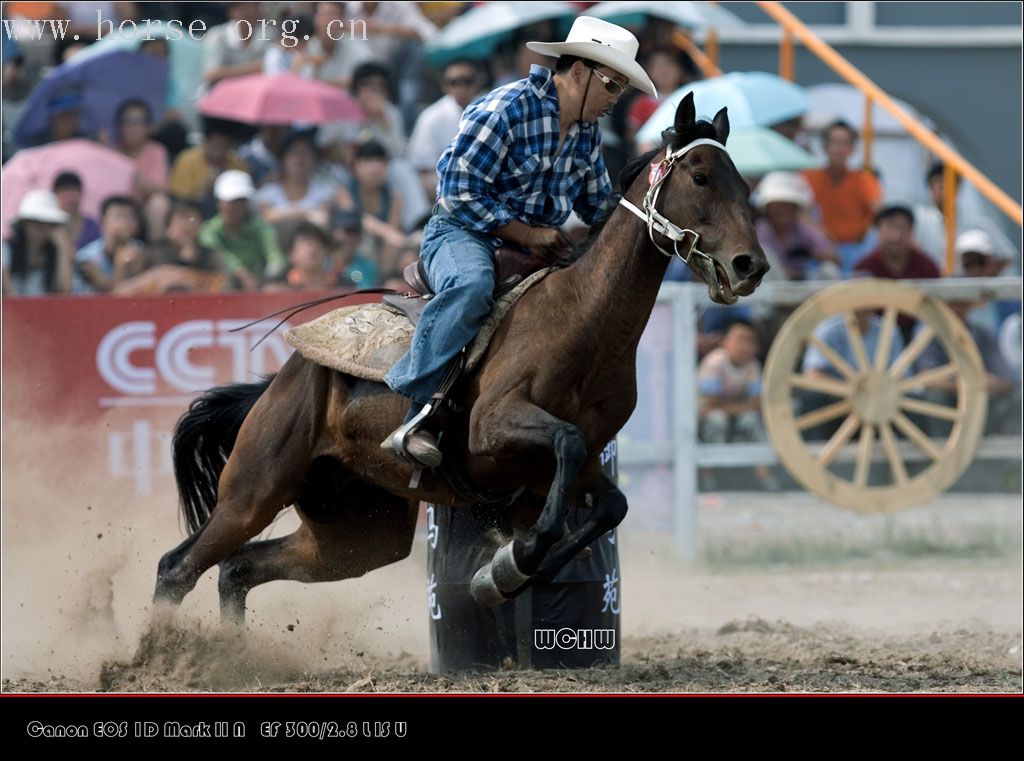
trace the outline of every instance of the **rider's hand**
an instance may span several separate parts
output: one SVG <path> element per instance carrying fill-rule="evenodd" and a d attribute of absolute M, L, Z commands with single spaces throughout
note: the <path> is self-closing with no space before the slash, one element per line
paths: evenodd
<path fill-rule="evenodd" d="M 533 227 L 528 236 L 526 247 L 530 252 L 543 259 L 550 261 L 559 259 L 573 248 L 572 243 L 564 233 L 558 228 Z"/>

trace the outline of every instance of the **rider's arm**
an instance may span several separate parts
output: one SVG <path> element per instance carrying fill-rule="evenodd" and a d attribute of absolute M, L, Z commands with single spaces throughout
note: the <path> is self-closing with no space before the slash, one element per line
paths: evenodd
<path fill-rule="evenodd" d="M 440 196 L 460 223 L 473 230 L 489 232 L 502 227 L 514 220 L 513 212 L 494 195 L 494 185 L 501 171 L 513 140 L 513 134 L 505 114 L 499 110 L 490 110 L 478 107 L 470 109 L 464 114 L 459 133 L 439 163 L 440 183 Z"/>

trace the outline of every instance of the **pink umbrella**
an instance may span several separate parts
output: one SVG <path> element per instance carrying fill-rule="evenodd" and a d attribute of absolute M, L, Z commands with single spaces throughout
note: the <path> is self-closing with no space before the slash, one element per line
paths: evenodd
<path fill-rule="evenodd" d="M 357 103 L 342 89 L 314 80 L 304 79 L 292 73 L 283 73 L 274 75 L 261 74 L 230 78 L 220 82 L 199 102 L 199 112 L 205 115 L 251 124 L 282 125 L 303 122 L 317 124 L 341 121 L 357 122 L 365 120 L 365 116 Z"/>
<path fill-rule="evenodd" d="M 54 179 L 63 171 L 74 171 L 81 177 L 83 186 L 82 213 L 88 216 L 98 216 L 101 203 L 107 196 L 131 194 L 136 166 L 131 159 L 98 143 L 81 139 L 71 139 L 19 151 L 1 168 L 4 191 L 0 200 L 0 225 L 4 239 L 8 236 L 11 218 L 15 216 L 22 198 L 27 192 L 37 189 L 50 190 Z"/>

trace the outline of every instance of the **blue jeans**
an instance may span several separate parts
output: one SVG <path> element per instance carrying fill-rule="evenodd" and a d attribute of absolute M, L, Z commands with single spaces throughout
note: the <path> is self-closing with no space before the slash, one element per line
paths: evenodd
<path fill-rule="evenodd" d="M 394 391 L 415 401 L 420 407 L 428 402 L 443 380 L 448 363 L 476 336 L 483 321 L 493 308 L 493 293 L 495 284 L 494 259 L 497 239 L 489 235 L 460 227 L 451 217 L 435 216 L 428 221 L 421 244 L 421 254 L 434 295 L 428 302 L 417 325 L 410 350 L 394 365 L 384 378 L 384 382 Z M 419 409 L 411 408 L 407 421 Z"/>

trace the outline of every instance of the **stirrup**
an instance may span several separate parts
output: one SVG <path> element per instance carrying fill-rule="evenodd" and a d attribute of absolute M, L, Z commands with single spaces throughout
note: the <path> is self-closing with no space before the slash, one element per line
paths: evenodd
<path fill-rule="evenodd" d="M 418 468 L 429 467 L 412 456 L 407 449 L 407 442 L 409 435 L 417 429 L 422 421 L 426 419 L 433 411 L 433 404 L 427 403 L 419 413 L 408 422 L 404 424 L 382 442 L 380 447 L 396 454 L 410 464 Z"/>

